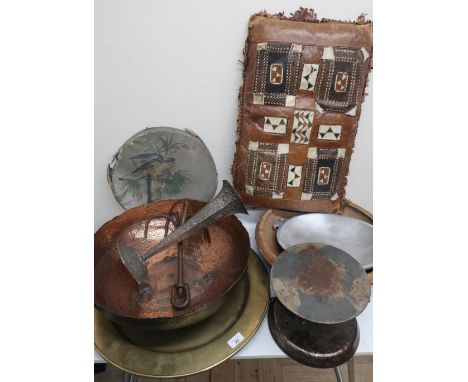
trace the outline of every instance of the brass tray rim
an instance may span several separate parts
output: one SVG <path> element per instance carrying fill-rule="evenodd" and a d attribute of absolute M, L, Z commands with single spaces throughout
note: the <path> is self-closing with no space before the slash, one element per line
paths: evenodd
<path fill-rule="evenodd" d="M 96 339 L 94 342 L 96 349 L 102 357 L 107 362 L 121 370 L 134 375 L 144 377 L 165 379 L 189 376 L 209 370 L 230 358 L 242 349 L 256 333 L 265 318 L 268 309 L 269 297 L 269 283 L 267 271 L 261 261 L 260 257 L 252 249 L 250 250 L 249 261 L 250 265 L 247 269 L 247 273 L 250 283 L 247 302 L 243 312 L 235 323 L 229 327 L 224 334 L 220 336 L 213 341 L 195 350 L 196 351 L 214 344 L 225 342 L 226 337 L 231 338 L 235 333 L 231 333 L 229 336 L 225 335 L 231 331 L 240 332 L 240 322 L 246 324 L 247 318 L 245 312 L 250 303 L 251 309 L 253 309 L 251 316 L 258 316 L 258 321 L 247 336 L 244 334 L 244 340 L 235 348 L 227 352 L 228 354 L 217 361 L 212 363 L 207 362 L 208 366 L 186 373 L 174 373 L 170 375 L 163 375 L 149 374 L 130 369 L 123 367 L 116 361 L 105 355 L 96 343 Z M 254 294 L 265 294 L 263 307 L 260 311 L 261 304 L 252 305 L 252 301 L 251 296 Z M 261 282 L 254 286 L 251 280 L 252 276 L 257 276 L 264 279 L 263 288 Z M 179 354 L 175 353 L 153 352 L 149 350 L 141 348 L 143 351 L 152 353 L 156 356 L 158 354 Z M 106 318 L 95 308 L 94 311 L 95 316 L 100 315 L 102 319 L 112 322 Z M 122 335 L 122 340 L 136 347 L 139 347 L 125 340 Z M 99 329 L 96 325 L 95 320 L 95 331 Z"/>

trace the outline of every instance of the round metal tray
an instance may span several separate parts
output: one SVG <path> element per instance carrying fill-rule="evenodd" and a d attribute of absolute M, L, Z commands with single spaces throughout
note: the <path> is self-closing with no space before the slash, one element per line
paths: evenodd
<path fill-rule="evenodd" d="M 209 202 L 213 197 L 218 185 L 216 166 L 213 159 L 204 142 L 194 133 L 188 130 L 182 130 L 169 127 L 152 127 L 141 131 L 134 135 L 125 142 L 114 156 L 108 168 L 108 182 L 117 201 L 126 210 L 152 201 L 170 199 L 181 199 L 185 198 Z"/>
<path fill-rule="evenodd" d="M 260 325 L 266 313 L 268 305 L 269 289 L 268 274 L 259 259 L 252 250 L 249 259 L 247 274 L 235 288 L 232 295 L 222 309 L 209 318 L 195 325 L 181 329 L 169 331 L 154 331 L 152 335 L 154 339 L 148 338 L 138 346 L 128 340 L 118 329 L 115 324 L 105 318 L 96 310 L 94 335 L 96 348 L 106 361 L 120 369 L 132 374 L 146 377 L 165 378 L 187 376 L 207 370 L 221 363 L 234 355 L 250 340 Z M 236 346 L 232 347 L 227 343 L 239 333 L 244 337 Z M 133 338 L 138 340 L 133 332 Z"/>
<path fill-rule="evenodd" d="M 271 266 L 283 250 L 278 243 L 276 238 L 277 230 L 273 228 L 274 224 L 279 222 L 283 219 L 287 219 L 296 216 L 301 215 L 301 213 L 297 212 L 272 209 L 269 209 L 264 212 L 256 226 L 255 237 L 259 251 L 264 260 Z M 373 215 L 368 211 L 358 205 L 346 200 L 342 215 L 372 224 L 373 224 Z M 373 281 L 373 270 L 366 270 L 369 281 L 372 285 Z"/>
<path fill-rule="evenodd" d="M 290 218 L 278 229 L 277 238 L 278 242 L 284 250 L 298 244 L 311 242 L 316 243 L 320 243 L 333 246 L 342 250 L 354 257 L 362 265 L 365 270 L 370 270 L 373 266 L 373 228 L 371 224 L 343 216 L 331 214 L 315 213 L 311 213 Z"/>

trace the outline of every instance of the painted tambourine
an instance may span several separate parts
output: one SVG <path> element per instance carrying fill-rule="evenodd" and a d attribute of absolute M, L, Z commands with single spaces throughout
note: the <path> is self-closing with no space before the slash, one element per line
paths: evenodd
<path fill-rule="evenodd" d="M 202 140 L 194 132 L 167 127 L 152 127 L 139 132 L 126 141 L 114 156 L 108 168 L 108 182 L 117 201 L 123 208 L 128 209 L 158 200 L 187 198 L 204 201 L 210 201 L 216 192 L 217 186 L 217 173 L 214 161 L 208 149 Z"/>

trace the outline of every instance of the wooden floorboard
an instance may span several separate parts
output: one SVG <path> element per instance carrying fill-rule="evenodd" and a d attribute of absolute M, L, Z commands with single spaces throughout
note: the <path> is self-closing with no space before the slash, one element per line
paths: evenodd
<path fill-rule="evenodd" d="M 161 381 L 182 382 L 336 382 L 336 377 L 333 369 L 321 369 L 311 368 L 300 364 L 288 358 L 283 358 L 279 359 L 267 359 L 229 360 L 208 371 L 187 377 L 168 379 L 138 378 L 138 382 L 157 382 Z M 356 382 L 373 382 L 373 360 L 372 356 L 357 356 L 355 359 L 355 372 Z M 121 382 L 123 379 L 123 373 L 118 369 L 111 365 L 107 365 L 106 371 L 95 375 L 95 382 Z M 340 368 L 344 379 L 347 382 L 347 368 L 345 364 Z"/>
<path fill-rule="evenodd" d="M 227 360 L 229 361 L 224 362 L 220 365 L 210 370 L 210 375 L 211 378 L 210 382 L 235 382 L 235 361 L 231 360 Z"/>
<path fill-rule="evenodd" d="M 259 378 L 258 359 L 249 359 L 240 361 L 238 360 L 234 361 L 235 363 L 235 382 L 241 381 L 248 382 L 259 382 Z"/>

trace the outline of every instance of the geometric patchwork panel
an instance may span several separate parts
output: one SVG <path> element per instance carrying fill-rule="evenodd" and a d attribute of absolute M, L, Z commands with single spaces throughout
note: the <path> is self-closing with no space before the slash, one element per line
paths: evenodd
<path fill-rule="evenodd" d="M 287 182 L 287 187 L 299 187 L 300 185 L 302 173 L 302 166 L 291 165 L 289 166 Z"/>
<path fill-rule="evenodd" d="M 288 121 L 287 118 L 283 117 L 279 117 L 265 116 L 264 119 L 264 125 L 263 127 L 265 132 L 276 134 L 286 134 L 287 125 Z"/>
<path fill-rule="evenodd" d="M 299 69 L 302 53 L 302 45 L 294 44 L 268 43 L 257 43 L 257 51 L 253 100 L 253 104 L 273 105 L 293 107 L 295 103 L 295 96 L 299 86 L 300 76 Z"/>
<path fill-rule="evenodd" d="M 301 79 L 300 86 L 299 90 L 313 91 L 316 82 L 317 76 L 319 69 L 320 64 L 304 64 Z"/>
<path fill-rule="evenodd" d="M 314 111 L 310 110 L 294 110 L 294 122 L 293 127 L 291 133 L 291 142 L 294 143 L 304 144 L 308 144 L 310 137 L 314 115 Z"/>
<path fill-rule="evenodd" d="M 356 115 L 357 106 L 360 102 L 361 95 L 362 81 L 363 63 L 369 54 L 363 49 L 338 48 L 332 47 L 325 47 L 322 56 L 321 72 L 317 79 L 316 89 L 317 97 L 316 101 L 321 108 L 326 111 L 339 112 L 354 116 Z"/>
<path fill-rule="evenodd" d="M 306 166 L 305 170 L 303 191 L 301 199 L 306 200 L 332 199 L 336 192 L 343 168 L 346 149 L 342 148 L 329 148 L 311 147 L 308 151 Z"/>
<path fill-rule="evenodd" d="M 341 136 L 342 126 L 340 125 L 319 125 L 319 129 L 317 137 L 317 139 L 322 140 L 326 140 L 333 141 L 340 140 Z"/>
<path fill-rule="evenodd" d="M 246 180 L 245 189 L 246 193 L 257 197 L 268 198 L 283 198 L 284 190 L 286 187 L 286 182 L 288 169 L 287 158 L 289 151 L 289 144 L 275 144 L 250 141 L 248 148 L 248 156 L 246 168 Z"/>

